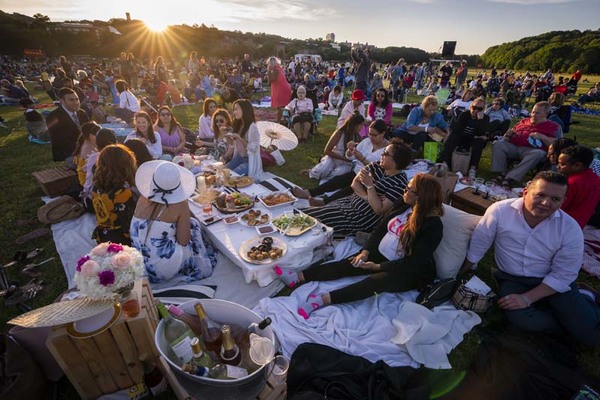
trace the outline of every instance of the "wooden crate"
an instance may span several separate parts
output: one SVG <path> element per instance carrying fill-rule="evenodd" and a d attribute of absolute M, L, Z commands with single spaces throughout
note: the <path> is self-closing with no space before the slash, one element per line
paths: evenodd
<path fill-rule="evenodd" d="M 495 202 L 490 198 L 485 200 L 484 196 L 485 192 L 481 190 L 479 195 L 473 194 L 474 189 L 469 187 L 453 193 L 451 194 L 451 205 L 456 208 L 465 212 L 477 215 L 483 215 L 489 206 Z"/>
<path fill-rule="evenodd" d="M 78 177 L 76 171 L 67 168 L 63 166 L 64 167 L 59 167 L 33 172 L 33 175 L 40 185 L 43 191 L 47 196 L 54 197 L 65 194 L 68 191 L 79 184 Z"/>
<path fill-rule="evenodd" d="M 147 353 L 150 360 L 157 362 L 159 354 L 154 343 L 154 333 L 158 320 L 153 297 L 148 283 L 146 279 L 136 281 L 133 289 L 140 300 L 141 310 L 139 315 L 134 318 L 124 319 L 123 315 L 107 330 L 91 338 L 83 339 L 74 339 L 67 334 L 65 325 L 55 328 L 47 338 L 46 345 L 73 385 L 82 399 L 94 399 L 104 394 L 110 394 L 122 389 L 126 389 L 143 381 L 143 371 L 142 366 L 138 359 L 141 353 Z"/>

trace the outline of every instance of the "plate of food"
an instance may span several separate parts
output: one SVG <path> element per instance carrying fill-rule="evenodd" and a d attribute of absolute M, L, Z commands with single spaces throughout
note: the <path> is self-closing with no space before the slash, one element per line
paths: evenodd
<path fill-rule="evenodd" d="M 265 206 L 270 208 L 279 206 L 287 204 L 291 204 L 298 200 L 298 199 L 288 192 L 275 192 L 265 196 L 259 197 L 259 201 L 265 205 Z"/>
<path fill-rule="evenodd" d="M 194 201 L 201 204 L 210 203 L 214 202 L 216 200 L 220 193 L 218 190 L 210 189 L 200 193 L 192 199 L 194 200 Z"/>
<path fill-rule="evenodd" d="M 293 213 L 285 213 L 272 220 L 272 224 L 284 235 L 291 236 L 299 236 L 313 228 L 317 223 L 316 219 L 306 214 L 302 213 L 295 214 Z"/>
<path fill-rule="evenodd" d="M 255 202 L 254 197 L 244 193 L 240 192 L 234 192 L 230 194 L 223 192 L 217 196 L 214 202 L 215 207 L 221 212 L 227 214 L 233 213 L 237 213 L 248 210 L 253 207 Z"/>
<path fill-rule="evenodd" d="M 247 226 L 252 227 L 260 226 L 269 224 L 271 220 L 271 215 L 267 212 L 257 209 L 251 209 L 240 216 L 240 223 Z"/>
<path fill-rule="evenodd" d="M 228 225 L 237 223 L 241 220 L 240 219 L 239 215 L 235 214 L 231 215 L 230 215 L 224 218 L 223 219 L 224 223 Z"/>
<path fill-rule="evenodd" d="M 253 178 L 248 176 L 241 176 L 237 177 L 229 176 L 229 177 L 225 179 L 224 184 L 225 186 L 230 187 L 241 188 L 249 186 L 253 184 L 254 182 Z"/>
<path fill-rule="evenodd" d="M 271 236 L 267 236 L 265 237 L 258 237 L 247 240 L 240 246 L 239 253 L 242 258 L 247 262 L 254 264 L 269 264 L 284 256 L 287 251 L 287 246 L 283 240 L 279 238 Z"/>

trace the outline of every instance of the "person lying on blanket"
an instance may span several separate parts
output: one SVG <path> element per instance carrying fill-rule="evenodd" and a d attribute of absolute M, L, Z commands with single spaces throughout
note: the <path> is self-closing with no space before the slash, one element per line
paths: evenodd
<path fill-rule="evenodd" d="M 436 276 L 436 266 L 433 254 L 442 239 L 443 226 L 440 218 L 443 214 L 441 186 L 434 176 L 423 174 L 419 174 L 414 176 L 408 184 L 403 196 L 394 203 L 393 209 L 370 236 L 366 248 L 359 253 L 341 261 L 323 264 L 315 264 L 305 271 L 297 272 L 277 266 L 273 270 L 288 287 L 293 287 L 302 282 L 335 280 L 343 277 L 367 275 L 366 279 L 330 293 L 311 292 L 305 303 L 299 304 L 298 313 L 306 320 L 314 310 L 327 305 L 350 302 L 361 300 L 382 292 L 402 292 L 415 289 L 420 289 L 433 282 Z"/>

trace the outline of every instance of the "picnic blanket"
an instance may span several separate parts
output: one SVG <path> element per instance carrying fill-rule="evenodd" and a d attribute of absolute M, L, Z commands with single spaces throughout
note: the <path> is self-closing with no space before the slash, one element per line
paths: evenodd
<path fill-rule="evenodd" d="M 256 282 L 247 284 L 240 268 L 223 255 L 219 253 L 218 261 L 212 276 L 203 280 L 191 283 L 173 281 L 151 286 L 154 290 L 175 287 L 195 285 L 204 285 L 211 289 L 216 286 L 213 298 L 228 300 L 252 308 L 258 303 L 260 299 L 274 295 L 284 286 L 277 280 L 265 287 L 259 287 Z M 52 225 L 52 231 L 55 244 L 63 265 L 69 288 L 75 287 L 74 277 L 77 260 L 97 245 L 91 238 L 92 232 L 96 225 L 95 215 L 87 213 L 78 218 L 65 221 Z M 52 199 L 44 198 L 46 202 Z M 212 291 L 207 289 L 206 294 Z"/>
<path fill-rule="evenodd" d="M 584 249 L 583 264 L 582 268 L 587 272 L 595 277 L 600 278 L 600 229 L 588 225 L 583 229 L 584 237 Z"/>
<path fill-rule="evenodd" d="M 323 293 L 351 284 L 364 277 L 341 279 L 329 282 L 310 282 L 299 287 L 288 297 L 263 298 L 254 311 L 261 315 L 272 319 L 272 326 L 280 343 L 284 356 L 289 358 L 299 344 L 308 342 L 326 345 L 349 354 L 363 357 L 372 362 L 382 360 L 391 366 L 409 366 L 418 368 L 421 363 L 430 368 L 451 368 L 446 355 L 462 341 L 462 336 L 482 321 L 476 313 L 457 310 L 449 304 L 432 311 L 414 303 L 418 291 L 411 291 L 397 294 L 383 293 L 364 300 L 350 303 L 323 307 L 313 312 L 308 320 L 304 320 L 296 311 L 298 306 L 311 292 Z"/>

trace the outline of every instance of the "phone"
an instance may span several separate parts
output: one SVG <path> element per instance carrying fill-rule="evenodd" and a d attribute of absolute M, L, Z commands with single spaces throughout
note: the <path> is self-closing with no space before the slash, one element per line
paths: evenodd
<path fill-rule="evenodd" d="M 213 224 L 222 220 L 222 217 L 218 216 L 211 216 L 211 217 L 201 220 L 202 223 L 206 226 Z"/>

